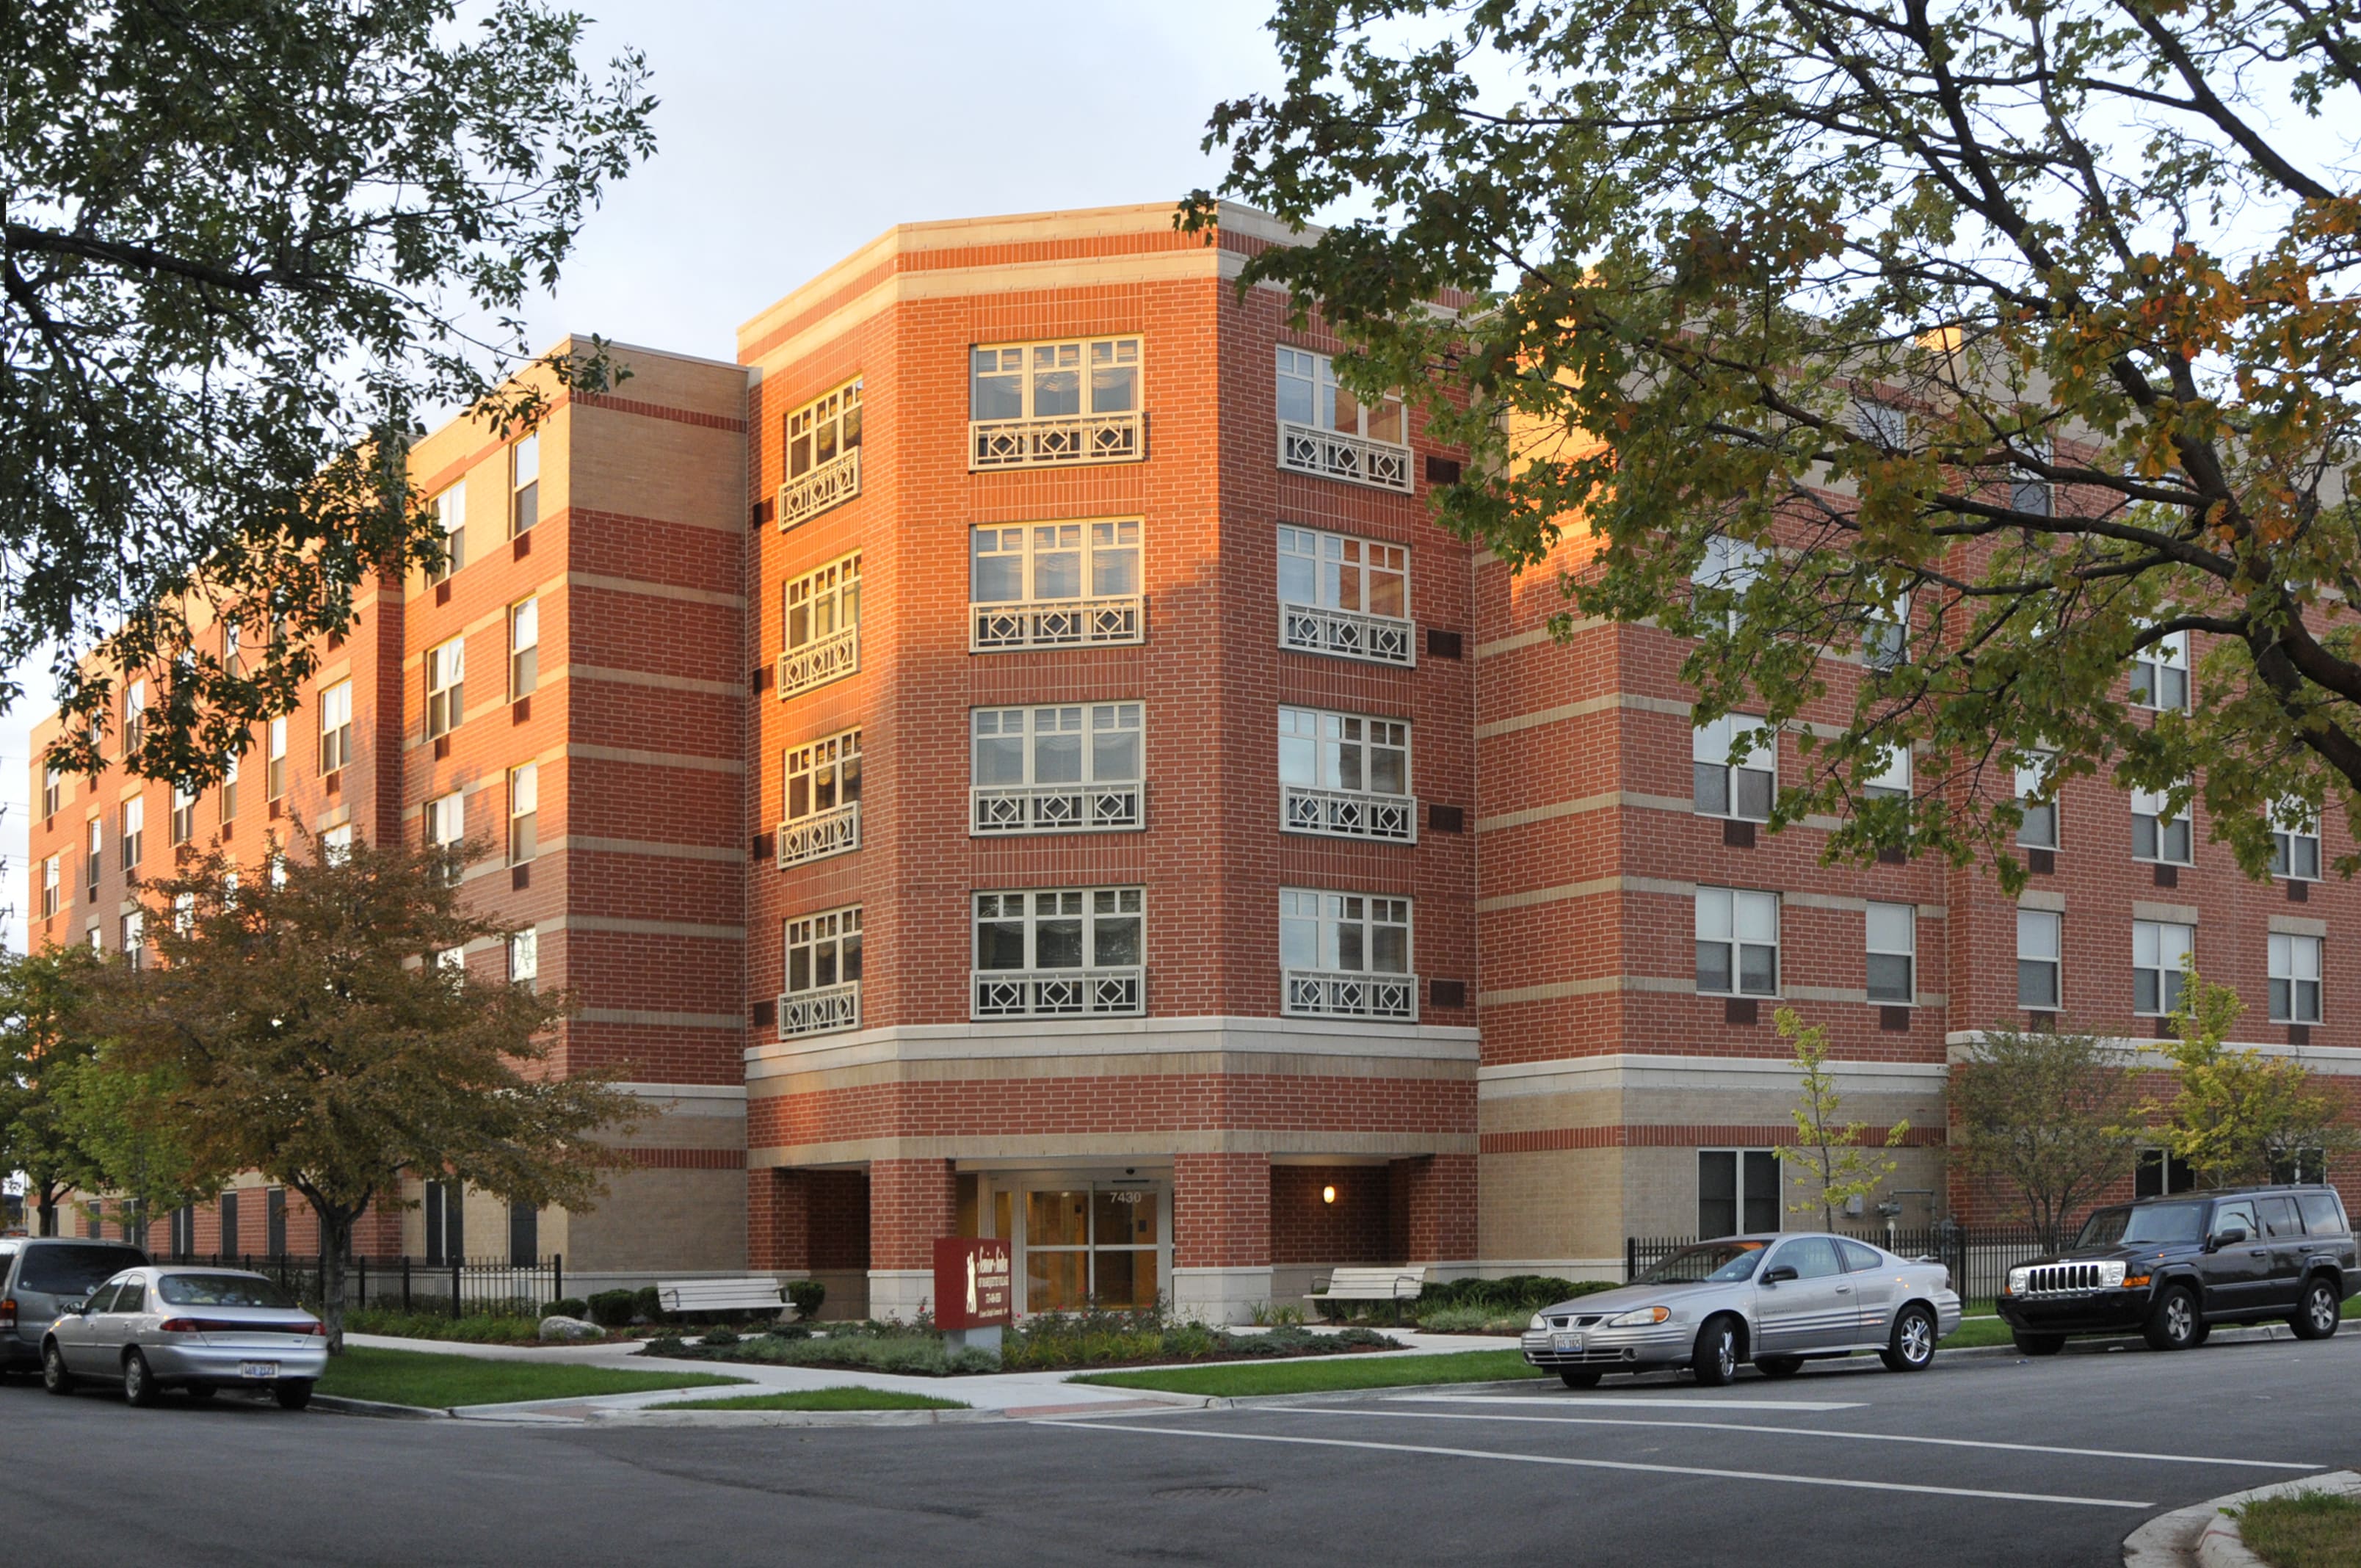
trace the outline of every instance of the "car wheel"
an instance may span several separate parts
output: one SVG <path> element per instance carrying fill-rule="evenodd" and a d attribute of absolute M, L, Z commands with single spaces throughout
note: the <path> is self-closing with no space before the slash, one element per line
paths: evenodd
<path fill-rule="evenodd" d="M 1879 1354 L 1887 1370 L 1904 1373 L 1921 1371 L 1930 1365 L 1936 1351 L 1938 1330 L 1933 1315 L 1924 1306 L 1914 1304 L 1904 1308 L 1894 1321 L 1887 1348 Z"/>
<path fill-rule="evenodd" d="M 2018 1330 L 2012 1332 L 2012 1343 L 2021 1354 L 2030 1356 L 2048 1356 L 2056 1354 L 2062 1349 L 2066 1335 L 2039 1333 Z"/>
<path fill-rule="evenodd" d="M 71 1374 L 68 1371 L 61 1352 L 53 1342 L 44 1346 L 42 1361 L 42 1375 L 44 1387 L 49 1393 L 61 1396 L 71 1393 L 74 1381 Z"/>
<path fill-rule="evenodd" d="M 1603 1371 L 1593 1369 L 1561 1368 L 1558 1374 L 1564 1385 L 1570 1389 L 1592 1389 L 1598 1387 L 1603 1376 Z"/>
<path fill-rule="evenodd" d="M 216 1385 L 203 1383 L 192 1383 L 185 1386 L 185 1393 L 191 1400 L 201 1403 L 209 1401 L 214 1398 L 218 1391 Z"/>
<path fill-rule="evenodd" d="M 1741 1358 L 1741 1330 L 1737 1319 L 1723 1314 L 1708 1321 L 1697 1336 L 1691 1365 L 1697 1384 L 1707 1387 L 1723 1387 L 1732 1381 Z"/>
<path fill-rule="evenodd" d="M 1752 1364 L 1758 1371 L 1767 1377 L 1781 1378 L 1795 1376 L 1802 1369 L 1804 1363 L 1802 1356 L 1773 1356 L 1757 1357 Z"/>
<path fill-rule="evenodd" d="M 2158 1300 L 2144 1329 L 2144 1338 L 2150 1347 L 2162 1352 L 2194 1348 L 2201 1341 L 2198 1330 L 2202 1327 L 2197 1297 L 2187 1286 L 2169 1286 Z"/>
<path fill-rule="evenodd" d="M 2315 1277 L 2305 1285 L 2299 1310 L 2290 1323 L 2297 1337 L 2307 1340 L 2323 1340 L 2334 1335 L 2338 1328 L 2341 1310 L 2340 1297 L 2329 1279 L 2323 1277 Z"/>
<path fill-rule="evenodd" d="M 308 1380 L 281 1380 L 273 1385 L 273 1395 L 281 1409 L 298 1411 L 304 1409 L 313 1398 L 313 1383 Z"/>
<path fill-rule="evenodd" d="M 2201 1319 L 2197 1325 L 2195 1332 L 2191 1342 L 2191 1348 L 2196 1348 L 2204 1345 L 2210 1337 L 2213 1325 Z"/>
<path fill-rule="evenodd" d="M 151 1369 L 140 1352 L 135 1349 L 127 1354 L 124 1365 L 124 1390 L 126 1403 L 135 1408 L 147 1408 L 155 1404 L 159 1390 Z"/>

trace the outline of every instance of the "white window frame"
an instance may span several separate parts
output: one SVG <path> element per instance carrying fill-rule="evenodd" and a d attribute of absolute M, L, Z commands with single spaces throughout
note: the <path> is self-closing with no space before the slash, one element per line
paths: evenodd
<path fill-rule="evenodd" d="M 454 789 L 425 802 L 422 809 L 423 839 L 428 848 L 447 850 L 464 842 L 466 836 L 466 798 L 464 790 Z M 455 879 L 460 874 L 460 868 L 455 867 L 452 873 Z"/>
<path fill-rule="evenodd" d="M 1144 776 L 1147 768 L 1143 702 L 1128 701 L 1027 705 L 1020 707 L 979 707 L 971 710 L 971 837 L 1051 833 L 1137 831 L 1144 828 Z M 1015 738 L 1022 748 L 1022 779 L 986 784 L 981 764 L 986 743 Z M 1077 736 L 1079 780 L 1043 780 L 1041 762 L 1045 739 Z M 1111 770 L 1103 778 L 1098 737 L 1130 734 L 1136 763 L 1127 773 Z"/>
<path fill-rule="evenodd" d="M 531 596 L 509 605 L 507 614 L 509 699 L 512 703 L 531 695 L 538 686 L 538 596 Z"/>
<path fill-rule="evenodd" d="M 195 813 L 198 793 L 175 782 L 171 788 L 168 831 L 170 844 L 175 848 L 191 843 L 194 837 Z"/>
<path fill-rule="evenodd" d="M 2311 1025 L 2323 1022 L 2323 940 L 2320 937 L 2298 933 L 2270 932 L 2268 938 L 2268 1016 L 2273 1023 Z"/>
<path fill-rule="evenodd" d="M 2194 947 L 2195 927 L 2177 923 L 2135 920 L 2133 927 L 2133 1014 L 2136 1016 L 2164 1017 L 2173 1012 L 2180 1000 L 2183 961 Z"/>
<path fill-rule="evenodd" d="M 1279 945 L 1284 1013 L 1290 1015 L 1337 1016 L 1416 1022 L 1419 1003 L 1413 901 L 1407 897 L 1320 889 L 1282 887 L 1279 891 Z M 1379 968 L 1379 949 L 1389 933 L 1400 933 L 1400 968 Z"/>
<path fill-rule="evenodd" d="M 218 795 L 219 819 L 225 823 L 233 821 L 237 814 L 240 755 L 233 749 L 225 755 Z"/>
<path fill-rule="evenodd" d="M 1417 842 L 1418 803 L 1412 781 L 1412 734 L 1409 720 L 1281 704 L 1278 710 L 1278 755 L 1282 831 L 1408 843 Z M 1400 752 L 1400 790 L 1375 788 L 1380 753 Z M 1349 776 L 1360 781 L 1356 785 L 1343 782 Z"/>
<path fill-rule="evenodd" d="M 1853 401 L 1853 427 L 1861 438 L 1887 451 L 1906 452 L 1909 448 L 1909 411 L 1901 406 L 1875 398 L 1856 397 Z"/>
<path fill-rule="evenodd" d="M 60 855 L 52 854 L 43 860 L 40 890 L 40 910 L 42 918 L 47 919 L 59 914 L 61 901 L 61 868 Z"/>
<path fill-rule="evenodd" d="M 782 991 L 777 1000 L 777 1027 L 782 1040 L 860 1027 L 862 905 L 854 905 L 790 917 L 782 922 L 783 946 Z M 803 954 L 803 984 L 796 985 L 796 954 Z M 822 971 L 835 977 L 824 985 L 818 981 Z"/>
<path fill-rule="evenodd" d="M 1782 899 L 1777 893 L 1727 887 L 1698 886 L 1695 898 L 1696 988 L 1697 995 L 1771 1000 L 1781 995 Z M 1749 950 L 1770 954 L 1771 972 L 1768 988 L 1748 982 L 1746 965 Z M 1728 977 L 1727 985 L 1716 985 L 1708 979 L 1707 959 L 1709 948 L 1719 948 Z"/>
<path fill-rule="evenodd" d="M 1866 992 L 1869 1003 L 1880 1005 L 1916 1006 L 1916 905 L 1908 903 L 1869 901 L 1864 918 Z M 1893 994 L 1890 984 L 1882 994 L 1878 978 L 1879 960 L 1883 959 L 1889 970 L 1898 959 L 1904 980 L 1900 994 Z"/>
<path fill-rule="evenodd" d="M 1768 822 L 1777 796 L 1777 736 L 1760 718 L 1730 713 L 1702 725 L 1692 725 L 1692 808 L 1694 815 L 1734 820 Z M 1746 809 L 1742 797 L 1754 787 L 1747 775 L 1761 777 L 1763 798 L 1760 813 Z M 1742 764 L 1731 762 L 1731 756 L 1741 737 L 1753 737 Z M 1710 797 L 1718 792 L 1722 799 L 1722 810 L 1709 809 Z"/>
<path fill-rule="evenodd" d="M 2284 797 L 2273 802 L 2268 810 L 2272 845 L 2270 875 L 2290 881 L 2314 882 L 2322 880 L 2323 850 L 2319 807 L 2293 797 Z"/>
<path fill-rule="evenodd" d="M 2055 779 L 2056 753 L 2046 751 L 2026 752 L 2028 760 L 2014 768 L 2014 788 L 2022 815 L 2015 839 L 2017 847 L 2057 851 L 2060 847 L 2061 813 Z"/>
<path fill-rule="evenodd" d="M 129 967 L 135 970 L 145 969 L 144 910 L 134 909 L 122 915 L 119 919 L 119 938 L 122 953 Z"/>
<path fill-rule="evenodd" d="M 1770 552 L 1753 543 L 1717 533 L 1708 537 L 1701 561 L 1690 578 L 1693 590 L 1699 587 L 1724 592 L 1732 596 L 1724 621 L 1727 630 L 1734 635 L 1742 621 L 1743 600 L 1770 561 Z"/>
<path fill-rule="evenodd" d="M 266 776 L 267 797 L 271 800 L 282 799 L 287 790 L 288 723 L 284 715 L 269 719 L 267 729 Z"/>
<path fill-rule="evenodd" d="M 1863 661 L 1872 669 L 1892 669 L 1909 663 L 1912 599 L 1909 592 L 1904 589 L 1891 603 L 1872 606 L 1865 615 L 1860 651 Z"/>
<path fill-rule="evenodd" d="M 94 815 L 87 818 L 85 839 L 85 876 L 88 898 L 94 901 L 97 897 L 104 869 L 104 823 L 102 815 Z"/>
<path fill-rule="evenodd" d="M 1290 524 L 1279 524 L 1277 532 L 1279 646 L 1283 649 L 1412 668 L 1417 663 L 1411 553 L 1409 545 Z M 1389 579 L 1400 579 L 1399 613 L 1371 608 L 1375 599 L 1385 597 Z"/>
<path fill-rule="evenodd" d="M 466 483 L 463 478 L 439 493 L 430 501 L 444 544 L 445 564 L 438 569 L 430 569 L 424 576 L 429 587 L 441 584 L 465 566 Z"/>
<path fill-rule="evenodd" d="M 135 795 L 120 805 L 121 820 L 118 835 L 122 869 L 127 872 L 135 869 L 144 856 L 144 795 Z"/>
<path fill-rule="evenodd" d="M 1137 644 L 1144 640 L 1144 522 L 1136 517 L 973 525 L 968 536 L 972 652 L 988 652 L 1033 648 Z M 983 563 L 1016 561 L 1021 587 L 1016 598 L 986 598 L 980 590 Z M 1042 562 L 1073 554 L 1079 595 L 1045 594 L 1040 578 Z M 1125 555 L 1129 557 L 1128 572 L 1115 569 Z"/>
<path fill-rule="evenodd" d="M 1137 885 L 978 892 L 971 899 L 972 963 L 971 1017 L 979 1020 L 1012 1017 L 1141 1015 L 1144 1012 L 1146 934 L 1145 891 Z M 1074 922 L 1080 942 L 1079 963 L 1046 963 L 1039 945 L 1044 924 Z M 986 967 L 985 939 L 987 926 L 1020 927 L 1021 962 L 1015 966 Z"/>
<path fill-rule="evenodd" d="M 122 738 L 124 756 L 127 760 L 140 751 L 144 742 L 148 700 L 148 685 L 145 678 L 136 678 L 127 684 L 125 692 Z"/>
<path fill-rule="evenodd" d="M 857 376 L 787 413 L 782 422 L 782 465 L 785 477 L 777 496 L 778 527 L 782 532 L 860 495 L 862 483 L 862 408 L 863 378 Z"/>
<path fill-rule="evenodd" d="M 1372 405 L 1362 400 L 1335 378 L 1333 356 L 1279 344 L 1275 357 L 1278 466 L 1282 469 L 1409 494 L 1414 489 L 1408 410 L 1400 393 L 1389 393 Z M 1353 413 L 1349 428 L 1340 419 L 1340 404 L 1349 404 Z"/>
<path fill-rule="evenodd" d="M 348 857 L 354 839 L 354 828 L 348 821 L 326 829 L 320 835 L 320 851 L 323 863 L 332 865 L 342 863 Z"/>
<path fill-rule="evenodd" d="M 507 977 L 511 984 L 536 985 L 538 977 L 538 932 L 536 927 L 528 927 L 510 934 L 506 943 Z"/>
<path fill-rule="evenodd" d="M 2127 696 L 2130 706 L 2158 711 L 2189 711 L 2193 683 L 2190 662 L 2189 632 L 2176 631 L 2134 655 Z M 2178 701 L 2169 700 L 2178 687 Z"/>
<path fill-rule="evenodd" d="M 511 538 L 527 533 L 538 521 L 539 432 L 527 433 L 511 444 L 510 451 L 510 530 Z"/>
<path fill-rule="evenodd" d="M 2026 1011 L 2062 1012 L 2062 913 L 2020 905 L 2016 912 L 2016 943 L 2019 1009 Z M 2037 970 L 2046 969 L 2048 1001 L 2027 1000 L 2028 981 L 2037 979 Z"/>
<path fill-rule="evenodd" d="M 45 820 L 55 816 L 63 802 L 63 775 L 61 770 L 53 765 L 45 765 L 42 789 L 43 817 Z"/>
<path fill-rule="evenodd" d="M 324 688 L 319 693 L 319 751 L 320 772 L 323 777 L 339 771 L 353 761 L 353 681 L 349 677 Z"/>
<path fill-rule="evenodd" d="M 507 856 L 510 866 L 528 863 L 537 857 L 538 762 L 527 762 L 508 770 Z"/>
<path fill-rule="evenodd" d="M 2012 468 L 2009 480 L 2009 507 L 2014 511 L 2028 515 L 2046 517 L 2055 515 L 2055 488 L 2048 479 Z M 2047 435 L 2036 435 L 2025 443 L 2028 453 L 2035 461 L 2047 465 L 2054 464 L 2054 445 Z"/>
<path fill-rule="evenodd" d="M 2193 801 L 2182 804 L 2179 816 L 2166 816 L 2170 791 L 2155 792 L 2135 788 L 2129 792 L 2132 818 L 2133 860 L 2137 861 L 2184 866 L 2193 865 Z M 2149 852 L 2143 852 L 2140 843 L 2144 820 L 2150 843 Z"/>
<path fill-rule="evenodd" d="M 860 668 L 861 554 L 856 551 L 785 581 L 781 587 L 782 650 L 777 662 L 775 682 L 781 701 L 853 674 Z"/>
<path fill-rule="evenodd" d="M 457 635 L 428 648 L 423 658 L 426 697 L 426 735 L 429 740 L 445 735 L 459 726 L 464 715 L 465 638 Z"/>
<path fill-rule="evenodd" d="M 780 870 L 860 849 L 861 839 L 862 729 L 856 727 L 786 749 L 782 754 L 782 817 L 776 828 L 775 861 Z M 799 783 L 803 798 L 803 810 L 796 809 Z M 818 805 L 824 795 L 830 804 Z"/>
<path fill-rule="evenodd" d="M 1137 333 L 974 345 L 970 351 L 969 467 L 972 471 L 1135 462 L 1145 458 L 1145 338 Z M 983 380 L 1014 375 L 1017 382 L 1016 413 L 997 410 L 985 418 L 983 408 Z M 1041 411 L 1042 377 L 1075 377 L 1075 411 Z"/>

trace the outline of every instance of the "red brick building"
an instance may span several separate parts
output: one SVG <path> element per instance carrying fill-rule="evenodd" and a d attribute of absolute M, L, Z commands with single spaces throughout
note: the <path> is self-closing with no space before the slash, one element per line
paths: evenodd
<path fill-rule="evenodd" d="M 456 424 L 420 449 L 420 483 L 464 498 L 465 563 L 443 583 L 380 584 L 289 729 L 284 785 L 257 790 L 269 747 L 247 757 L 235 806 L 197 800 L 191 831 L 244 846 L 285 821 L 483 839 L 479 896 L 534 931 L 518 952 L 468 955 L 581 993 L 564 1059 L 620 1064 L 651 1105 L 630 1173 L 596 1213 L 518 1215 L 435 1190 L 386 1231 L 386 1250 L 467 1249 L 564 1251 L 570 1276 L 756 1269 L 825 1278 L 834 1310 L 917 1310 L 932 1237 L 961 1232 L 1011 1239 L 1024 1309 L 1169 1299 L 1180 1311 L 1235 1318 L 1339 1263 L 1418 1261 L 1447 1272 L 1618 1269 L 1623 1237 L 1777 1224 L 1793 1080 L 1770 1015 L 1783 1003 L 1829 1026 L 1848 1115 L 1913 1126 L 1893 1191 L 1907 1224 L 1955 1208 L 1940 1162 L 1947 1064 L 1982 1025 L 2032 1016 L 2151 1036 L 2182 945 L 2253 1002 L 2251 1040 L 2361 1074 L 2361 983 L 2329 959 L 2356 895 L 2318 870 L 2347 849 L 2339 826 L 2289 846 L 2289 877 L 2251 884 L 2216 845 L 2097 783 L 2067 787 L 2030 891 L 2012 905 L 1988 874 L 1917 862 L 1823 866 L 1826 824 L 1757 830 L 1795 742 L 1729 767 L 1730 726 L 1695 727 L 1676 641 L 1651 628 L 1586 625 L 1554 641 L 1554 572 L 1512 576 L 1431 522 L 1425 491 L 1456 468 L 1398 403 L 1362 408 L 1329 375 L 1333 339 L 1287 323 L 1276 291 L 1235 287 L 1245 257 L 1286 231 L 1235 208 L 1213 245 L 1174 233 L 1160 205 L 899 226 L 750 320 L 734 367 L 635 348 L 615 396 L 565 400 L 528 451 Z M 152 833 L 126 863 L 122 814 L 134 798 L 160 824 L 169 789 L 62 780 L 33 835 L 37 903 L 50 856 L 67 870 L 35 939 L 126 942 L 124 874 L 170 851 Z M 2187 661 L 2138 676 L 2152 706 L 2185 699 Z M 348 679 L 356 718 L 349 758 L 326 752 Z M 103 836 L 93 897 L 82 880 L 91 822 Z"/>

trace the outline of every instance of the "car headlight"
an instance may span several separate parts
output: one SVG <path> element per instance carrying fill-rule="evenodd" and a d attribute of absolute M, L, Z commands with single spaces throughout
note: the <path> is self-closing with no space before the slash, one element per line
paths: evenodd
<path fill-rule="evenodd" d="M 1671 1317 L 1670 1310 L 1662 1306 L 1653 1306 L 1625 1312 L 1610 1320 L 1606 1326 L 1610 1327 L 1643 1326 L 1664 1322 Z"/>
<path fill-rule="evenodd" d="M 1537 1311 L 1531 1319 L 1528 1325 L 1529 1332 L 1545 1332 L 1547 1327 L 1546 1318 Z"/>
<path fill-rule="evenodd" d="M 2007 1292 L 2012 1295 L 2022 1294 L 2026 1291 L 2029 1281 L 2031 1271 L 2029 1267 L 2015 1267 L 2010 1270 L 2007 1278 Z"/>

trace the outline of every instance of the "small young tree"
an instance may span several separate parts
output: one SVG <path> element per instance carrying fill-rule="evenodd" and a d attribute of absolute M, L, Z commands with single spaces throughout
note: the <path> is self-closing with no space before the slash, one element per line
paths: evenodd
<path fill-rule="evenodd" d="M 1841 1097 L 1826 1065 L 1827 1045 L 1824 1025 L 1806 1026 L 1797 1013 L 1783 1007 L 1774 1016 L 1779 1036 L 1794 1044 L 1793 1064 L 1800 1075 L 1800 1097 L 1793 1114 L 1797 1142 L 1776 1151 L 1782 1162 L 1801 1167 L 1818 1188 L 1819 1202 L 1790 1204 L 1790 1212 L 1806 1213 L 1818 1207 L 1826 1228 L 1833 1230 L 1835 1208 L 1872 1195 L 1896 1169 L 1899 1161 L 1863 1145 L 1867 1123 L 1840 1121 Z M 1883 1148 L 1899 1147 L 1908 1131 L 1908 1122 L 1899 1120 L 1889 1129 Z"/>
<path fill-rule="evenodd" d="M 341 1349 L 344 1264 L 356 1223 L 374 1203 L 394 1201 L 405 1172 L 459 1179 L 511 1202 L 589 1208 L 621 1156 L 590 1137 L 624 1117 L 634 1102 L 598 1072 L 556 1079 L 547 1072 L 553 1031 L 568 1009 L 565 999 L 524 985 L 478 978 L 438 956 L 511 930 L 460 905 L 451 853 L 356 839 L 347 850 L 289 860 L 280 873 L 237 881 L 217 850 L 148 891 L 159 963 L 145 970 L 111 970 L 107 1025 L 126 1071 L 158 1074 L 168 1086 L 148 1113 L 170 1124 L 187 1149 L 192 1188 L 250 1168 L 299 1191 L 318 1215 L 323 1308 L 333 1349 Z"/>
<path fill-rule="evenodd" d="M 24 1173 L 37 1234 L 56 1234 L 59 1202 L 76 1189 L 97 1190 L 102 1180 L 97 1161 L 77 1137 L 63 1115 L 64 1091 L 79 1067 L 93 1056 L 96 1043 L 78 1024 L 101 964 L 89 948 L 74 946 L 27 954 L 0 953 L 0 1170 Z"/>
<path fill-rule="evenodd" d="M 2246 1006 L 2233 988 L 2206 982 L 2191 957 L 2184 961 L 2182 1003 L 2171 1015 L 2177 1039 L 2164 1047 L 2173 1064 L 2175 1092 L 2169 1102 L 2149 1100 L 2137 1113 L 2153 1122 L 2169 1153 L 2186 1162 L 2202 1186 L 2212 1188 L 2270 1180 L 2274 1165 L 2305 1149 L 2326 1149 L 2351 1142 L 2350 1129 L 2340 1124 L 2334 1097 L 2315 1086 L 2312 1072 L 2299 1061 L 2279 1058 L 2225 1043 Z"/>
<path fill-rule="evenodd" d="M 2047 1252 L 2059 1249 L 2070 1216 L 2133 1168 L 2144 1135 L 2125 1124 L 2131 1093 L 2132 1054 L 2110 1040 L 2090 1034 L 2008 1029 L 1988 1030 L 1949 1075 L 1950 1157 L 1964 1172 L 2011 1190 Z"/>

